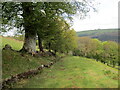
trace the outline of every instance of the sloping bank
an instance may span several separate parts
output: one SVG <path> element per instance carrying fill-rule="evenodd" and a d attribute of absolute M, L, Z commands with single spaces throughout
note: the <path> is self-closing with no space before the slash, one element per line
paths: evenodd
<path fill-rule="evenodd" d="M 53 62 L 52 62 L 46 65 L 42 65 L 39 67 L 35 69 L 27 71 L 28 72 L 25 72 L 11 76 L 11 77 L 5 80 L 3 80 L 2 85 L 2 89 L 12 88 L 12 85 L 17 82 L 21 80 L 22 79 L 26 79 L 34 76 L 41 73 L 44 67 L 45 68 L 49 68 L 55 63 L 57 62 L 55 61 Z M 60 58 L 59 57 L 59 59 L 60 59 Z M 57 61 L 58 61 L 58 60 L 57 59 Z"/>
<path fill-rule="evenodd" d="M 68 56 L 61 59 L 59 59 L 61 60 L 50 67 L 52 68 L 48 68 L 50 69 L 45 68 L 42 73 L 37 75 L 34 77 L 27 79 L 21 80 L 21 81 L 16 83 L 13 87 L 16 88 L 118 88 L 118 78 L 119 80 L 118 74 L 118 70 L 107 66 L 99 62 L 97 62 L 94 60 L 86 58 L 74 56 Z"/>

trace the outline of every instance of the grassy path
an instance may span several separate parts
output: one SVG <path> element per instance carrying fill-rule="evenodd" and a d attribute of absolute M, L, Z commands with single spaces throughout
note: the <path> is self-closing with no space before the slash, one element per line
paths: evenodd
<path fill-rule="evenodd" d="M 43 73 L 40 74 L 36 76 L 29 79 L 26 79 L 22 80 L 15 85 L 14 86 L 14 87 L 25 88 L 117 88 L 118 86 L 118 72 L 117 70 L 107 66 L 99 62 L 97 62 L 93 60 L 81 57 L 71 56 L 70 56 L 63 58 L 63 59 L 54 65 L 50 68 L 48 69 L 44 69 Z"/>

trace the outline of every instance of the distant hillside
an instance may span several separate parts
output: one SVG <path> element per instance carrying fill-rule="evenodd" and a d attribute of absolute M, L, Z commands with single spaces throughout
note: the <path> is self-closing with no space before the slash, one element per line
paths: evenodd
<path fill-rule="evenodd" d="M 107 40 L 115 41 L 120 43 L 120 41 L 117 39 L 120 38 L 120 34 L 119 36 L 118 31 L 120 31 L 120 29 L 99 29 L 97 30 L 93 30 L 83 31 L 77 32 L 77 35 L 80 37 L 87 37 L 96 38 L 102 41 L 109 41 Z"/>

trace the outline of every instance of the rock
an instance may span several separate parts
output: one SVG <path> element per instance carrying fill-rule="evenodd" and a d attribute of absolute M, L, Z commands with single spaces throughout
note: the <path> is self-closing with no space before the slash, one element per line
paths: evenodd
<path fill-rule="evenodd" d="M 54 64 L 53 62 L 50 62 L 50 66 Z"/>
<path fill-rule="evenodd" d="M 41 65 L 39 68 L 38 66 L 38 70 L 41 70 L 42 69 Z"/>
<path fill-rule="evenodd" d="M 6 44 L 4 48 L 3 49 L 3 50 L 8 49 L 12 50 L 12 47 L 8 44 Z"/>
<path fill-rule="evenodd" d="M 50 68 L 50 65 L 44 65 L 44 67 Z"/>
<path fill-rule="evenodd" d="M 42 68 L 44 68 L 44 65 L 41 65 Z"/>

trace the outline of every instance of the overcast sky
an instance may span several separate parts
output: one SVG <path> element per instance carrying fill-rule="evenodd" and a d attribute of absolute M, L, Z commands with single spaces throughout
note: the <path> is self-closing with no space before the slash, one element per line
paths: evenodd
<path fill-rule="evenodd" d="M 73 29 L 74 27 L 75 31 L 79 31 L 90 30 L 97 29 L 112 28 L 118 28 L 118 3 L 120 0 L 94 0 L 99 3 L 101 4 L 97 5 L 98 11 L 99 12 L 94 12 L 92 11 L 90 12 L 88 17 L 85 17 L 87 18 L 83 20 L 77 19 L 80 17 L 76 16 L 74 18 L 74 22 Z"/>

